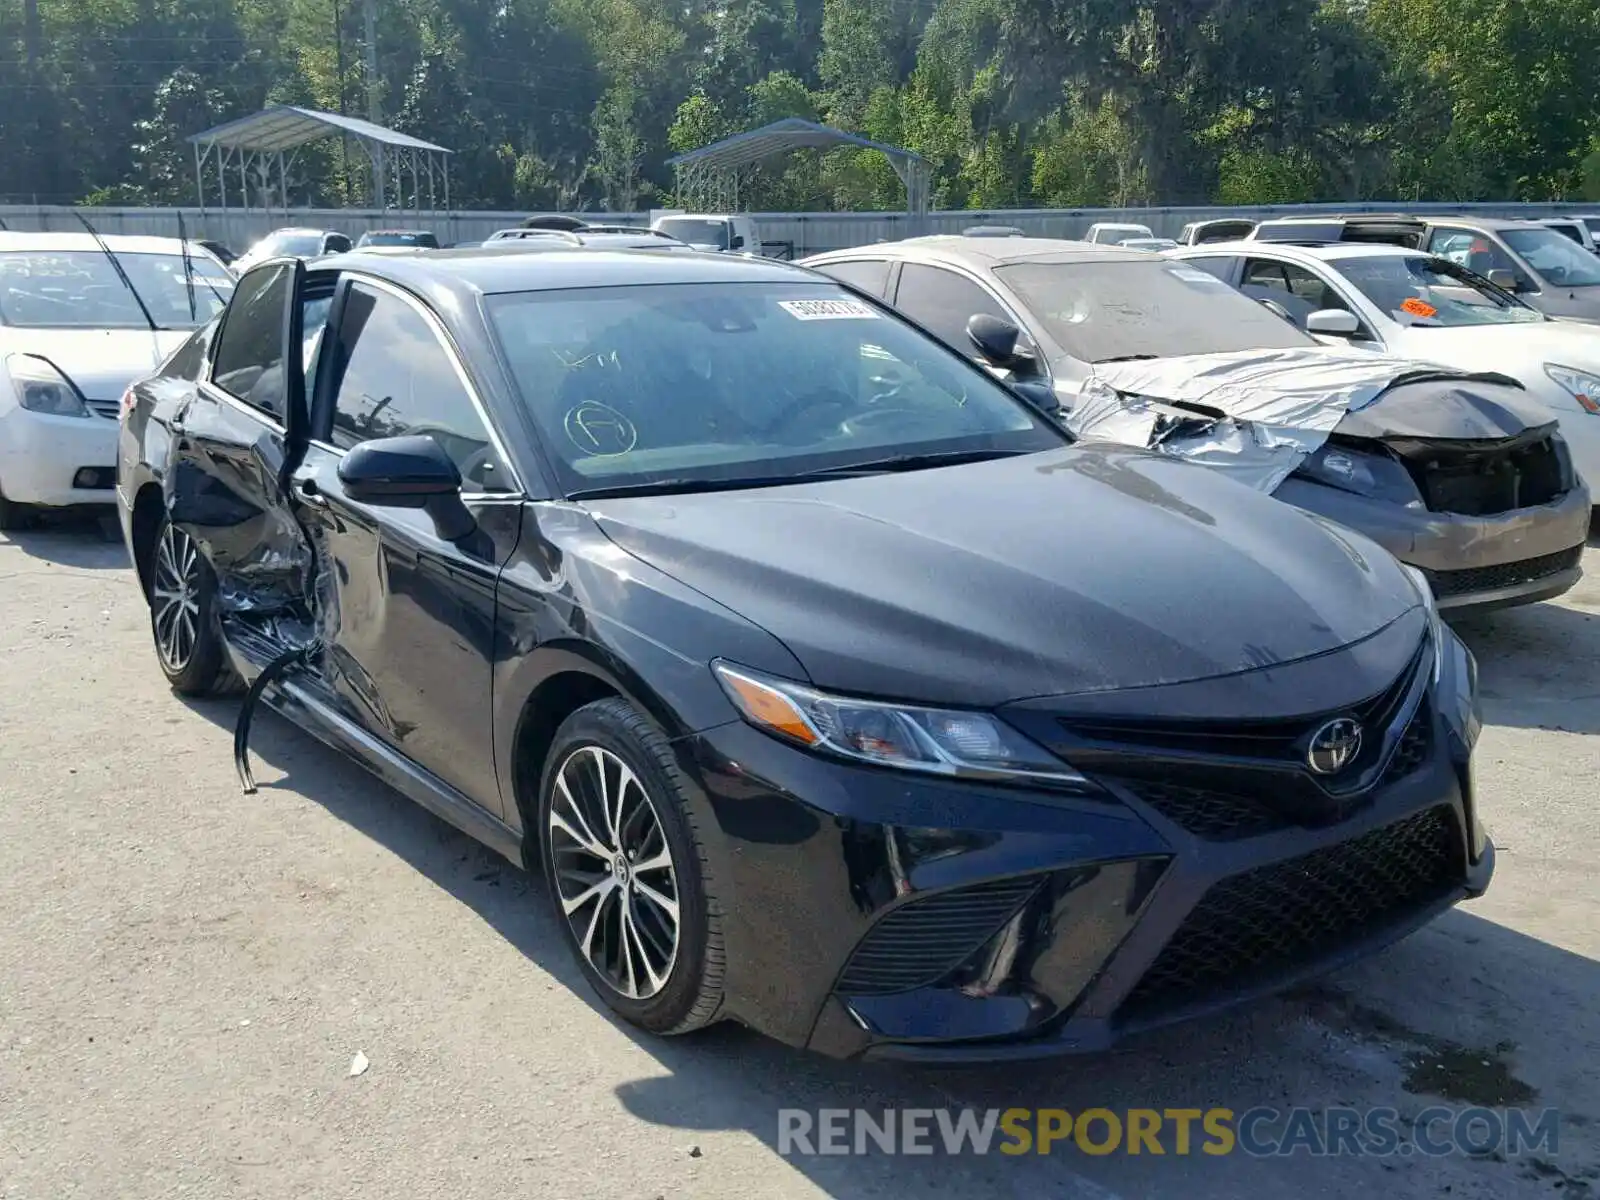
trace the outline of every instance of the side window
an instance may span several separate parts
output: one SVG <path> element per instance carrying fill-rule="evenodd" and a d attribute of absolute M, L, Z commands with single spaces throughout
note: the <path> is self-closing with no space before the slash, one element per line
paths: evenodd
<path fill-rule="evenodd" d="M 1532 281 L 1503 248 L 1483 234 L 1461 228 L 1437 227 L 1430 232 L 1428 250 L 1486 278 L 1492 270 L 1508 270 L 1514 273 L 1519 290 L 1535 290 Z"/>
<path fill-rule="evenodd" d="M 284 418 L 283 341 L 283 318 L 286 296 L 292 276 L 287 266 L 272 264 L 247 272 L 239 282 L 226 313 L 213 359 L 212 381 L 222 390 L 282 422 Z"/>
<path fill-rule="evenodd" d="M 352 282 L 345 304 L 340 338 L 350 349 L 336 388 L 331 433 L 332 444 L 347 449 L 370 439 L 417 434 L 431 435 L 459 467 L 466 491 L 506 492 L 514 489 L 510 471 L 499 457 L 445 346 L 428 322 L 410 304 L 379 290 Z"/>
<path fill-rule="evenodd" d="M 1230 256 L 1214 256 L 1205 258 L 1186 257 L 1178 261 L 1206 272 L 1224 282 L 1228 282 L 1236 259 Z"/>
<path fill-rule="evenodd" d="M 902 267 L 895 306 L 963 354 L 972 354 L 972 346 L 966 334 L 967 323 L 974 314 L 987 313 L 1008 321 L 1013 320 L 991 295 L 976 283 L 949 270 L 909 262 Z"/>
<path fill-rule="evenodd" d="M 214 320 L 193 333 L 169 358 L 158 373 L 162 377 L 193 381 L 199 379 L 205 363 L 206 352 L 217 326 Z"/>
<path fill-rule="evenodd" d="M 1298 327 L 1304 329 L 1309 314 L 1324 309 L 1350 309 L 1336 291 L 1317 275 L 1298 265 L 1271 260 L 1252 259 L 1246 263 L 1240 290 L 1253 299 L 1270 301 L 1286 312 Z"/>
<path fill-rule="evenodd" d="M 880 298 L 886 296 L 890 267 L 888 260 L 862 260 L 823 264 L 818 269 L 824 274 Z"/>

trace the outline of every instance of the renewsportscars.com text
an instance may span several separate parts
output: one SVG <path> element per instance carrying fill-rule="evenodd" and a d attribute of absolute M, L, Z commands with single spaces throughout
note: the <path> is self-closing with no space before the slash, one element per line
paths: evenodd
<path fill-rule="evenodd" d="M 903 1109 L 899 1110 L 789 1109 L 779 1110 L 778 1152 L 786 1156 L 893 1154 L 912 1155 L 1021 1155 L 1058 1153 L 1204 1156 L 1410 1156 L 1558 1154 L 1560 1114 L 1555 1110 L 1436 1107 L 1408 1116 L 1393 1108 L 1253 1108 L 1239 1112 L 1228 1108 L 1104 1109 Z"/>

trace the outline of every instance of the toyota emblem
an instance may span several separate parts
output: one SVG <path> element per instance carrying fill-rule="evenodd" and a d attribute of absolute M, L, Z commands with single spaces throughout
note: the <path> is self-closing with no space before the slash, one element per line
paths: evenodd
<path fill-rule="evenodd" d="M 1306 753 L 1306 762 L 1312 772 L 1321 776 L 1330 776 L 1339 773 L 1359 756 L 1364 731 L 1359 723 L 1349 718 L 1340 718 L 1328 722 L 1313 734 Z"/>

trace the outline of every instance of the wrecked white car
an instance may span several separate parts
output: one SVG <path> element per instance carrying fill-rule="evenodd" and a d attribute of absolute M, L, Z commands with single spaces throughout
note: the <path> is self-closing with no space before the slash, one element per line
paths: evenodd
<path fill-rule="evenodd" d="M 1561 594 L 1578 582 L 1591 502 L 1551 411 L 1513 380 L 1324 346 L 1277 312 L 1234 290 L 1200 265 L 1119 247 L 1025 238 L 927 237 L 818 255 L 803 263 L 893 306 L 953 346 L 977 355 L 1042 408 L 1056 412 L 1080 438 L 1118 442 L 1190 459 L 1366 534 L 1429 577 L 1441 608 L 1493 607 L 1532 602 Z"/>

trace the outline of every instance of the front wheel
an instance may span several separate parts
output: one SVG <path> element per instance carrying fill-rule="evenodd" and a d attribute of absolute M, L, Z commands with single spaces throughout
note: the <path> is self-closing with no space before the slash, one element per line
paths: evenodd
<path fill-rule="evenodd" d="M 239 680 L 228 664 L 216 608 L 216 578 L 196 544 L 186 532 L 164 519 L 152 550 L 150 603 L 151 629 L 158 661 L 172 688 L 182 695 L 197 697 L 222 695 L 238 689 Z"/>
<path fill-rule="evenodd" d="M 539 819 L 543 861 L 553 908 L 581 968 L 607 1005 L 626 1020 L 659 1035 L 685 1033 L 712 1023 L 721 1005 L 724 965 L 720 908 L 672 753 L 660 731 L 623 699 L 613 698 L 588 704 L 563 722 L 547 757 L 541 782 Z"/>

